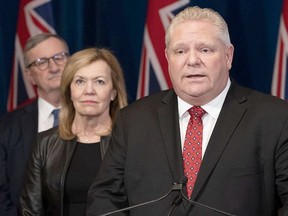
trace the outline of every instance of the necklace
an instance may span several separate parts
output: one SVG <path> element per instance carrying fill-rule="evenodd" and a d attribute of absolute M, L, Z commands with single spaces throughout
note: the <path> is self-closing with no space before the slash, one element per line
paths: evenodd
<path fill-rule="evenodd" d="M 73 123 L 74 127 L 75 135 L 76 135 L 79 142 L 86 143 L 92 143 L 99 142 L 101 137 L 101 136 L 105 136 L 109 134 L 110 134 L 111 130 L 111 124 L 109 124 L 108 128 L 105 124 L 105 126 L 100 124 L 86 124 L 86 126 L 82 127 L 78 127 L 81 125 L 76 124 L 76 122 Z"/>
<path fill-rule="evenodd" d="M 99 142 L 100 140 L 100 136 L 95 134 L 93 134 L 89 136 L 85 135 L 79 136 L 78 134 L 78 141 L 80 141 L 82 143 L 92 143 Z"/>

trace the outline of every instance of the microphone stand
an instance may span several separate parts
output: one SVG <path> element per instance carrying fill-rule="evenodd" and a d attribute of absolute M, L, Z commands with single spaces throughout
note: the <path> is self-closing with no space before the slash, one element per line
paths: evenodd
<path fill-rule="evenodd" d="M 179 196 L 176 196 L 172 202 L 172 206 L 168 214 L 168 216 L 171 216 L 172 214 L 172 213 L 177 206 L 179 206 L 182 201 L 182 196 L 178 195 Z"/>
<path fill-rule="evenodd" d="M 173 183 L 173 185 L 171 189 L 163 196 L 159 198 L 149 201 L 135 205 L 121 209 L 116 210 L 114 211 L 99 215 L 100 216 L 107 216 L 112 215 L 117 213 L 122 212 L 136 208 L 146 205 L 149 205 L 164 199 L 169 196 L 171 192 L 176 191 L 177 191 L 181 190 L 182 186 L 182 184 L 177 183 Z M 176 204 L 175 205 L 176 207 Z M 172 213 L 172 210 L 171 211 Z"/>
<path fill-rule="evenodd" d="M 181 195 L 177 195 L 172 202 L 172 206 L 167 216 L 171 216 L 174 209 L 178 206 L 179 206 L 183 199 L 184 197 L 184 199 L 192 204 L 197 207 L 201 207 L 201 208 L 216 212 L 227 216 L 237 216 L 217 209 L 189 199 L 184 194 L 182 188 L 186 185 L 187 181 L 188 180 L 186 176 L 182 176 L 178 182 L 179 183 L 173 183 L 172 187 L 166 194 L 159 198 L 142 203 L 138 204 L 128 207 L 120 209 L 114 211 L 99 215 L 100 216 L 107 216 L 126 211 L 143 206 L 152 204 L 159 201 L 164 199 L 170 195 L 172 191 L 180 191 Z"/>
<path fill-rule="evenodd" d="M 214 211 L 215 212 L 220 213 L 227 216 L 236 216 L 236 215 L 225 212 L 215 208 L 211 207 L 195 201 L 189 199 L 184 195 L 183 190 L 181 190 L 181 194 L 184 199 L 191 203 L 195 206 L 210 210 L 210 211 Z"/>

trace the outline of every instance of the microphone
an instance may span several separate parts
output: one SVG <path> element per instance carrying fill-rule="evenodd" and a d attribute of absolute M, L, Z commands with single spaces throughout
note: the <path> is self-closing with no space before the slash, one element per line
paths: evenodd
<path fill-rule="evenodd" d="M 237 216 L 220 210 L 203 204 L 196 201 L 191 200 L 188 198 L 187 197 L 183 192 L 182 187 L 181 189 L 181 194 L 183 198 L 187 201 L 191 203 L 195 206 L 210 210 L 210 211 L 214 211 L 215 212 L 220 213 L 227 216 Z M 185 186 L 188 180 L 189 179 L 185 176 L 184 176 L 180 179 L 182 179 L 182 183 L 181 186 Z"/>
<path fill-rule="evenodd" d="M 104 214 L 98 215 L 101 216 L 107 216 L 122 212 L 126 211 L 143 206 L 152 204 L 164 199 L 170 195 L 172 193 L 170 192 L 182 190 L 182 186 L 181 180 L 180 183 L 173 183 L 173 185 L 171 189 L 164 195 L 159 198 L 153 200 L 138 204 L 124 208 L 113 211 Z M 170 212 L 172 213 L 172 211 L 176 206 L 176 205 L 179 202 L 178 206 L 181 202 L 178 201 L 177 200 L 176 198 L 180 196 L 178 196 L 172 201 L 174 202 L 173 205 L 175 205 L 175 206 Z M 182 197 L 180 197 L 181 199 L 182 202 Z M 175 202 L 177 201 L 177 203 Z"/>
<path fill-rule="evenodd" d="M 183 190 L 183 186 L 185 186 L 188 180 L 187 176 L 182 176 L 177 183 L 174 182 L 172 188 L 164 195 L 159 198 L 149 201 L 131 206 L 113 211 L 104 214 L 98 215 L 101 216 L 107 216 L 122 212 L 123 212 L 136 208 L 143 206 L 152 204 L 164 199 L 170 195 L 173 191 L 181 191 L 181 195 L 176 196 L 172 202 L 172 206 L 167 216 L 171 216 L 174 209 L 182 203 L 183 198 L 187 201 L 191 203 L 195 206 L 210 210 L 227 216 L 237 216 L 217 209 L 189 199 L 184 195 Z"/>
<path fill-rule="evenodd" d="M 177 186 L 177 190 L 181 191 L 181 195 L 176 196 L 172 202 L 172 205 L 170 210 L 168 214 L 168 216 L 171 216 L 172 214 L 172 213 L 176 207 L 178 207 L 183 200 L 182 195 L 182 190 L 183 186 L 185 186 L 187 182 L 187 180 L 188 180 L 186 176 L 182 176 L 182 177 L 178 179 L 180 180 L 176 182 L 178 182 Z"/>

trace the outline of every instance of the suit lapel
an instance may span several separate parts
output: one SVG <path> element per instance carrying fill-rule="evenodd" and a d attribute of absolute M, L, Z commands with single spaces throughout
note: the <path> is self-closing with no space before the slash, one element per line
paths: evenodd
<path fill-rule="evenodd" d="M 179 127 L 177 101 L 177 97 L 172 89 L 163 99 L 161 104 L 157 109 L 160 127 L 160 131 L 162 136 L 163 142 L 163 148 L 166 154 L 170 169 L 174 180 L 177 181 L 183 174 L 181 143 L 180 138 Z"/>
<path fill-rule="evenodd" d="M 234 93 L 233 94 L 234 90 L 230 90 L 227 95 L 226 99 L 224 103 L 216 124 L 212 134 L 209 141 L 205 154 L 201 165 L 201 169 L 197 178 L 196 184 L 192 194 L 191 199 L 195 199 L 201 190 L 205 183 L 205 182 L 209 180 L 209 177 L 212 172 L 217 164 L 225 148 L 243 116 L 247 109 L 239 104 L 246 101 L 246 97 L 242 95 L 237 97 Z M 233 88 L 235 89 L 235 85 Z"/>
<path fill-rule="evenodd" d="M 218 162 L 230 139 L 246 111 L 246 107 L 240 105 L 247 100 L 247 99 L 240 87 L 237 84 L 233 83 L 227 95 L 213 132 L 212 134 L 202 162 L 201 169 L 199 173 L 191 199 L 195 199 L 205 184 Z M 177 97 L 174 91 L 169 91 L 167 95 L 163 99 L 161 104 L 157 109 L 160 127 L 160 131 L 163 141 L 163 148 L 166 154 L 170 169 L 174 180 L 178 179 L 184 175 L 183 170 L 181 145 L 177 101 Z"/>

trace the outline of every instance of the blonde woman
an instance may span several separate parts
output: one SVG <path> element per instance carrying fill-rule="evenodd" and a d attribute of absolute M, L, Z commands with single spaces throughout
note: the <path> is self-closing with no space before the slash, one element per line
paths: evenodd
<path fill-rule="evenodd" d="M 119 109 L 127 105 L 127 99 L 123 74 L 121 67 L 115 56 L 107 49 L 90 48 L 78 52 L 71 56 L 63 73 L 61 83 L 61 110 L 59 118 L 59 127 L 47 131 L 39 134 L 38 141 L 34 144 L 28 166 L 26 182 L 20 200 L 23 215 L 61 215 L 78 216 L 85 215 L 87 194 L 89 187 L 97 172 L 108 145 L 111 129 Z"/>

